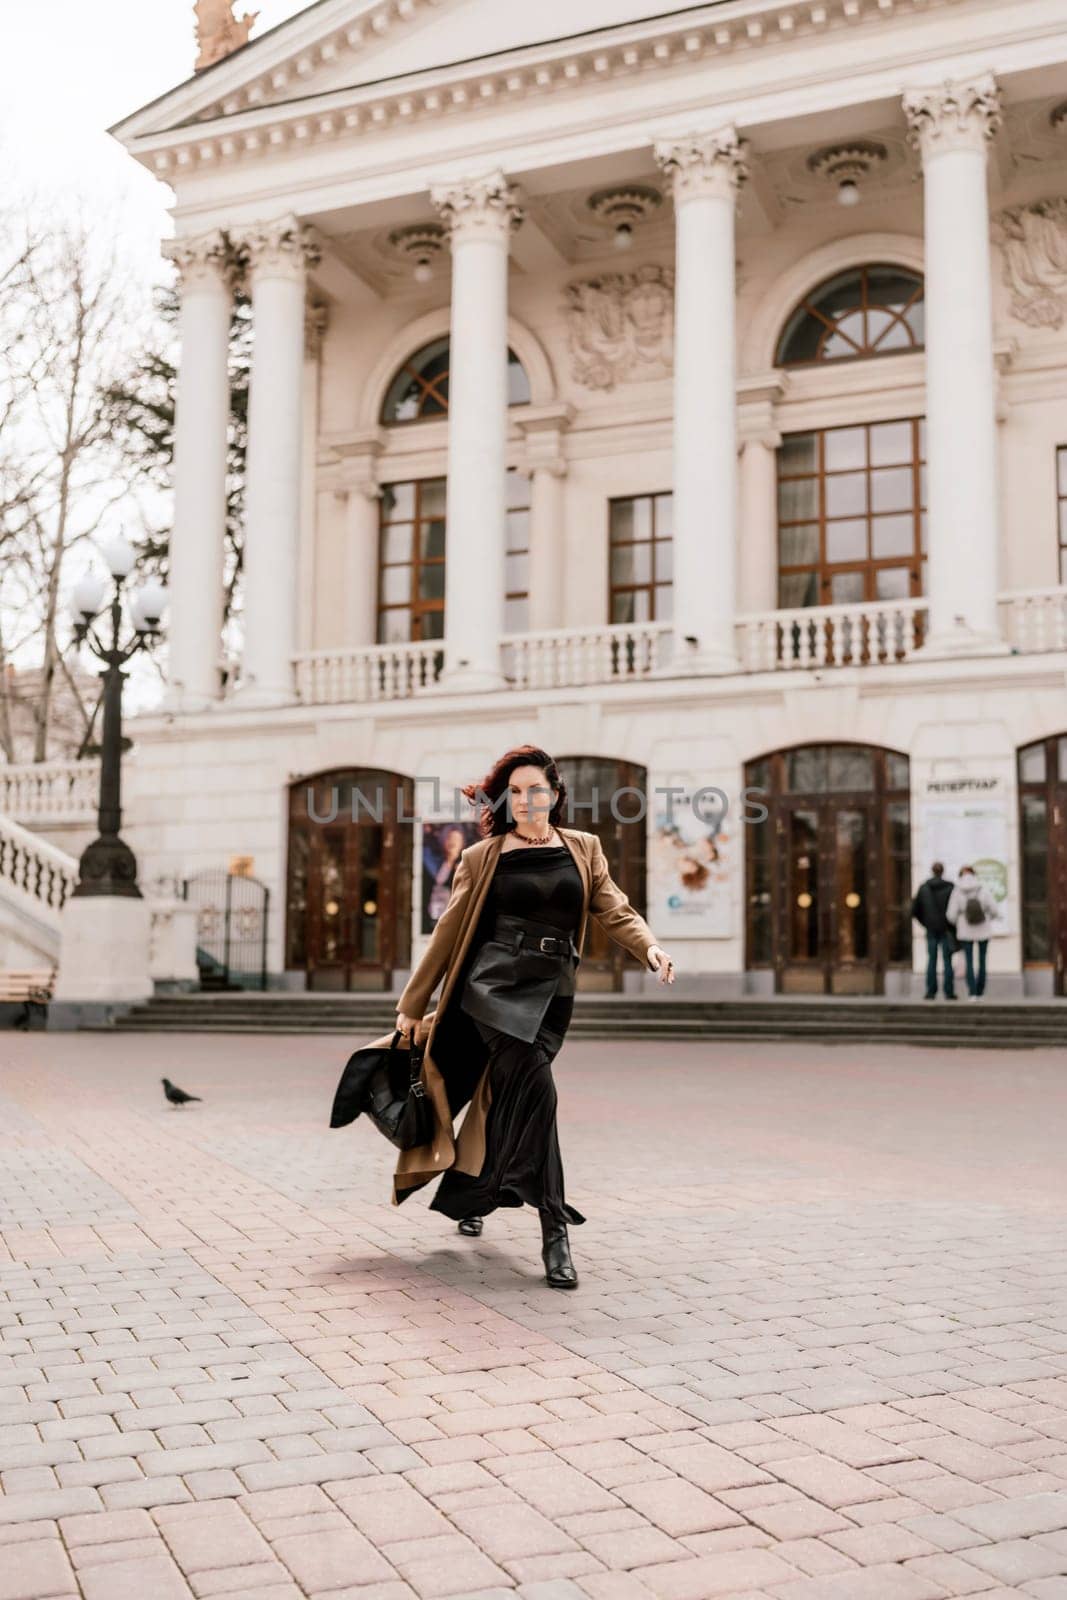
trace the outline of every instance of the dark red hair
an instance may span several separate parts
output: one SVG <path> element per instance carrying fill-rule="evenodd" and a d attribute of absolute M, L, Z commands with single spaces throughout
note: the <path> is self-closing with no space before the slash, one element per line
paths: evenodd
<path fill-rule="evenodd" d="M 463 787 L 461 791 L 468 800 L 481 806 L 477 824 L 483 837 L 506 833 L 514 827 L 514 821 L 509 821 L 506 798 L 511 775 L 517 768 L 531 765 L 543 770 L 548 787 L 558 791 L 557 798 L 548 814 L 549 824 L 558 825 L 563 815 L 567 799 L 566 786 L 555 761 L 542 748 L 528 744 L 513 748 L 501 757 L 480 781 Z"/>

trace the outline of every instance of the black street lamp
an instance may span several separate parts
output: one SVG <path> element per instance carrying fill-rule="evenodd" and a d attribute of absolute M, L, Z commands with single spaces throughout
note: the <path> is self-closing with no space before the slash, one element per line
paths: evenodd
<path fill-rule="evenodd" d="M 76 585 L 72 598 L 78 618 L 73 632 L 77 644 L 87 643 L 103 665 L 103 716 L 97 838 L 84 850 L 79 863 L 79 879 L 71 897 L 118 896 L 141 899 L 135 855 L 119 834 L 121 819 L 122 700 L 125 663 L 160 635 L 159 622 L 167 600 L 165 588 L 152 579 L 127 604 L 134 631 L 132 637 L 120 643 L 125 582 L 137 559 L 133 548 L 121 533 L 103 552 L 114 583 L 110 604 L 110 645 L 100 638 L 92 625 L 106 602 L 106 581 L 89 572 Z"/>

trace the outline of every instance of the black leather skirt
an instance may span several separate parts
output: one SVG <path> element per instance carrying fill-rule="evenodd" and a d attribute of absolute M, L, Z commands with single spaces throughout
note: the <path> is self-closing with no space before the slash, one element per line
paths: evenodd
<path fill-rule="evenodd" d="M 526 1042 L 534 1042 L 553 996 L 575 994 L 575 974 L 581 959 L 572 936 L 561 934 L 559 929 L 518 916 L 498 915 L 470 964 L 460 1000 L 461 1008 L 476 1020 Z"/>

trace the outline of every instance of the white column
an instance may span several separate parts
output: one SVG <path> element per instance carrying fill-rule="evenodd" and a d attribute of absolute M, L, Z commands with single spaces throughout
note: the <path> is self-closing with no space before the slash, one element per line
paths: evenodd
<path fill-rule="evenodd" d="M 445 596 L 445 663 L 439 687 L 446 690 L 504 688 L 499 643 L 503 630 L 506 544 L 507 292 L 509 236 L 521 219 L 516 193 L 502 172 L 476 179 L 435 187 L 430 194 L 451 232 L 452 278 Z"/>
<path fill-rule="evenodd" d="M 745 145 L 732 127 L 712 133 L 662 141 L 656 144 L 656 160 L 673 179 L 676 228 L 674 362 L 674 671 L 719 673 L 737 670 L 734 628 L 736 611 L 737 477 L 735 345 L 735 213 L 737 188 L 745 175 Z"/>
<path fill-rule="evenodd" d="M 996 608 L 999 531 L 997 474 L 996 389 L 993 341 L 987 162 L 988 145 L 1000 122 L 999 93 L 991 74 L 977 80 L 909 91 L 903 101 L 912 139 L 921 152 L 924 175 L 926 402 L 928 477 L 928 570 L 929 628 L 925 648 L 931 655 L 1005 650 L 998 631 Z"/>
<path fill-rule="evenodd" d="M 232 263 L 225 236 L 217 230 L 200 237 L 167 241 L 163 252 L 179 266 L 181 295 L 179 372 L 176 397 L 173 471 L 174 508 L 169 557 L 170 616 L 168 624 L 169 664 L 166 706 L 171 710 L 193 711 L 207 708 L 219 698 L 229 409 L 228 349 L 232 304 Z"/>
<path fill-rule="evenodd" d="M 381 487 L 379 481 L 379 462 L 385 440 L 380 430 L 374 429 L 359 436 L 344 446 L 345 459 L 341 483 L 344 494 L 344 644 L 351 647 L 369 646 L 377 643 L 377 615 L 381 510 Z"/>
<path fill-rule="evenodd" d="M 781 441 L 779 433 L 771 431 L 748 435 L 743 440 L 740 461 L 740 541 L 739 593 L 742 612 L 761 612 L 777 609 L 777 474 L 776 451 Z"/>
<path fill-rule="evenodd" d="M 243 236 L 243 252 L 251 285 L 254 338 L 249 400 L 243 579 L 244 643 L 240 685 L 235 698 L 249 706 L 280 705 L 293 700 L 292 660 L 296 641 L 298 542 L 301 508 L 302 422 L 306 268 L 319 257 L 307 229 L 292 216 L 250 230 Z"/>
<path fill-rule="evenodd" d="M 316 468 L 320 425 L 320 400 L 322 355 L 329 318 L 329 307 L 325 302 L 308 300 L 305 305 L 302 416 L 301 513 L 298 535 L 298 602 L 296 645 L 298 652 L 310 649 L 316 636 L 315 593 L 321 536 Z"/>
<path fill-rule="evenodd" d="M 573 417 L 573 408 L 567 403 L 535 408 L 526 406 L 515 418 L 527 444 L 523 470 L 529 474 L 531 483 L 529 523 L 529 597 L 528 624 L 530 631 L 558 628 L 564 626 L 564 595 L 566 556 L 565 519 L 565 482 L 567 466 L 563 453 L 563 436 Z"/>
<path fill-rule="evenodd" d="M 348 488 L 345 521 L 346 556 L 345 573 L 345 644 L 351 646 L 370 646 L 377 642 L 377 594 L 379 534 L 381 510 L 381 493 L 376 483 L 365 480 Z"/>

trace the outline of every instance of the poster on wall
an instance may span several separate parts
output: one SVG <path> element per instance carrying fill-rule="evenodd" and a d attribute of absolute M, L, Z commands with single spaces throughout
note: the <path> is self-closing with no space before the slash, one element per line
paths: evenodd
<path fill-rule="evenodd" d="M 944 863 L 946 877 L 955 882 L 964 863 L 971 866 L 980 881 L 988 887 L 1000 909 L 1000 919 L 996 924 L 996 934 L 1014 933 L 1014 907 L 1009 897 L 1010 807 L 1004 780 L 997 774 L 983 773 L 927 779 L 922 789 L 921 818 L 922 859 L 918 864 L 920 882 L 927 876 L 934 860 Z"/>
<path fill-rule="evenodd" d="M 423 935 L 432 933 L 437 921 L 448 903 L 453 876 L 461 851 L 480 837 L 476 821 L 449 821 L 423 823 L 422 848 L 422 904 L 420 930 Z"/>
<path fill-rule="evenodd" d="M 676 792 L 670 797 L 654 791 L 650 841 L 649 922 L 667 941 L 671 936 L 724 937 L 732 936 L 731 881 L 735 864 L 734 830 L 721 791 L 702 790 L 700 784 L 673 778 L 670 786 Z"/>

